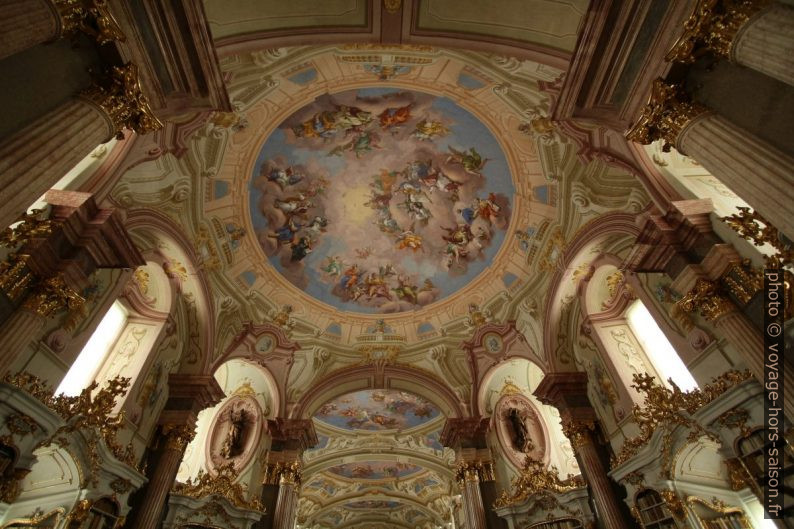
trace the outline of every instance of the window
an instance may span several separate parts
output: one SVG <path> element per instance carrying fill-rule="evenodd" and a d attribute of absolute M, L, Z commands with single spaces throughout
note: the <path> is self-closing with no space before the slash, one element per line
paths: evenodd
<path fill-rule="evenodd" d="M 641 521 L 641 525 L 646 529 L 662 529 L 675 528 L 676 524 L 659 493 L 652 489 L 647 489 L 637 494 L 635 502 L 636 508 Z"/>
<path fill-rule="evenodd" d="M 681 390 L 686 391 L 698 388 L 698 385 L 677 353 L 641 300 L 635 300 L 626 312 L 627 321 L 635 336 L 643 348 L 649 360 L 666 382 L 670 378 Z"/>
<path fill-rule="evenodd" d="M 56 394 L 63 394 L 69 396 L 76 396 L 91 383 L 102 365 L 125 326 L 128 315 L 127 311 L 119 301 L 115 301 L 105 315 L 56 390 Z"/>

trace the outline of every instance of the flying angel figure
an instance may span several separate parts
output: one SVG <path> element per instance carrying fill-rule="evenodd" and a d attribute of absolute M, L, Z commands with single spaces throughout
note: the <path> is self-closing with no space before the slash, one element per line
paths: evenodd
<path fill-rule="evenodd" d="M 460 151 L 451 146 L 448 146 L 450 153 L 447 158 L 446 162 L 462 165 L 465 171 L 476 176 L 482 176 L 481 172 L 485 165 L 489 160 L 488 158 L 484 158 L 478 153 L 474 147 L 469 148 L 468 151 Z"/>

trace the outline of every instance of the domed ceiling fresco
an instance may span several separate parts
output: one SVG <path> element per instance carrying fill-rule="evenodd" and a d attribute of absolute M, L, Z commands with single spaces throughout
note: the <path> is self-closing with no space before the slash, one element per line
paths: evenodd
<path fill-rule="evenodd" d="M 315 415 L 315 419 L 326 424 L 347 430 L 404 430 L 417 427 L 431 421 L 440 415 L 439 409 L 431 403 L 420 397 L 409 393 L 393 390 L 363 390 L 338 397 L 321 406 Z"/>
<path fill-rule="evenodd" d="M 376 313 L 411 311 L 446 297 L 466 285 L 492 261 L 507 233 L 514 190 L 505 155 L 486 125 L 449 99 L 412 90 L 380 87 L 356 89 L 323 96 L 289 116 L 268 138 L 260 150 L 250 182 L 250 217 L 259 242 L 273 267 L 294 285 L 319 300 L 345 311 Z"/>

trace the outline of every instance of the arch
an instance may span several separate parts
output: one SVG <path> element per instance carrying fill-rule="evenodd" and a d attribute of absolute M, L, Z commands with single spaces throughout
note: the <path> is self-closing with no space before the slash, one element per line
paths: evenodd
<path fill-rule="evenodd" d="M 619 212 L 609 212 L 594 219 L 578 230 L 571 242 L 565 248 L 550 282 L 550 287 L 544 307 L 544 317 L 546 324 L 544 328 L 543 340 L 544 356 L 549 359 L 549 364 L 552 372 L 567 370 L 561 364 L 556 354 L 560 345 L 558 337 L 560 328 L 563 299 L 567 296 L 575 296 L 575 287 L 570 280 L 577 262 L 582 261 L 588 252 L 613 236 L 636 237 L 641 233 L 637 223 L 637 215 Z"/>
<path fill-rule="evenodd" d="M 414 393 L 437 405 L 444 415 L 450 418 L 466 417 L 467 406 L 457 394 L 448 386 L 434 375 L 426 371 L 403 365 L 387 365 L 380 368 L 374 365 L 364 365 L 339 370 L 314 383 L 311 389 L 301 396 L 300 400 L 288 409 L 290 418 L 310 418 L 319 407 L 330 399 L 350 392 L 367 389 L 396 389 Z M 382 380 L 383 384 L 375 384 L 378 379 Z"/>
<path fill-rule="evenodd" d="M 194 327 L 193 331 L 197 333 L 197 343 L 191 344 L 189 338 L 185 346 L 190 348 L 190 353 L 197 356 L 194 362 L 182 362 L 183 368 L 189 371 L 195 370 L 202 374 L 211 374 L 212 353 L 215 349 L 214 339 L 215 335 L 215 321 L 212 316 L 215 312 L 214 302 L 206 275 L 191 242 L 181 228 L 160 211 L 144 208 L 132 210 L 128 215 L 126 225 L 131 234 L 141 231 L 153 242 L 169 245 L 184 258 L 184 274 L 179 270 L 170 267 L 171 263 L 165 260 L 170 256 L 166 256 L 158 249 L 153 252 L 160 255 L 160 261 L 169 276 L 177 282 L 174 283 L 176 293 L 184 294 L 190 292 L 194 299 L 196 321 L 185 327 Z M 175 307 L 170 312 L 174 313 Z"/>

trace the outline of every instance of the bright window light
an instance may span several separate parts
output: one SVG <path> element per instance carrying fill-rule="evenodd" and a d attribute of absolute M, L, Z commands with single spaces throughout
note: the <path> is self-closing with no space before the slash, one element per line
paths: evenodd
<path fill-rule="evenodd" d="M 627 311 L 627 318 L 629 325 L 648 356 L 652 364 L 663 378 L 665 382 L 670 378 L 683 391 L 688 391 L 699 387 L 687 368 L 648 310 L 640 300 L 636 300 Z"/>
<path fill-rule="evenodd" d="M 127 311 L 119 301 L 115 301 L 107 312 L 82 350 L 57 389 L 55 394 L 63 394 L 69 396 L 76 396 L 93 381 L 98 371 L 124 328 L 127 318 Z"/>

